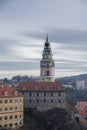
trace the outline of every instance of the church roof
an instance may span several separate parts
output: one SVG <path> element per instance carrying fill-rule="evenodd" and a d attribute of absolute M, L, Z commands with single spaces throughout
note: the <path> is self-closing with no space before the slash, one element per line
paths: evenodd
<path fill-rule="evenodd" d="M 58 82 L 22 82 L 21 84 L 20 82 L 18 89 L 24 91 L 63 91 L 66 89 Z"/>

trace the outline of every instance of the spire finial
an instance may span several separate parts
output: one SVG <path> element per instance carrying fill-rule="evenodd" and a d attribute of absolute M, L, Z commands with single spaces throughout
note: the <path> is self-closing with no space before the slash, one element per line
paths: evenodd
<path fill-rule="evenodd" d="M 46 33 L 46 42 L 48 42 L 48 33 Z"/>

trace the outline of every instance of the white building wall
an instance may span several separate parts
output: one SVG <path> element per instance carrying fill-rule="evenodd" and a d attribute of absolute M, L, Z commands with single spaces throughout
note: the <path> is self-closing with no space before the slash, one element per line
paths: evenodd
<path fill-rule="evenodd" d="M 66 88 L 72 88 L 74 86 L 70 84 L 64 84 L 62 85 Z"/>
<path fill-rule="evenodd" d="M 85 89 L 85 81 L 83 80 L 77 80 L 76 83 L 76 88 L 77 90 L 81 89 Z"/>
<path fill-rule="evenodd" d="M 50 108 L 59 107 L 64 107 L 65 105 L 65 93 L 63 92 L 24 92 L 24 107 L 27 108 L 35 108 L 35 107 L 39 110 L 46 110 Z"/>

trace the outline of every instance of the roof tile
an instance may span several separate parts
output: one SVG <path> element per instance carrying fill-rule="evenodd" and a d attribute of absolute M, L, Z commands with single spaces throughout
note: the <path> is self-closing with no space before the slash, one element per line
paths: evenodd
<path fill-rule="evenodd" d="M 21 90 L 30 91 L 36 91 L 34 90 L 38 91 L 36 90 L 43 91 L 64 91 L 65 90 L 64 86 L 63 86 L 58 82 L 23 82 L 21 83 L 20 83 L 18 88 Z"/>
<path fill-rule="evenodd" d="M 12 97 L 23 96 L 22 93 L 18 92 L 18 91 L 11 87 L 0 87 L 0 98 L 3 97 Z M 16 90 L 17 94 L 14 93 Z M 5 94 L 6 91 L 6 96 Z"/>

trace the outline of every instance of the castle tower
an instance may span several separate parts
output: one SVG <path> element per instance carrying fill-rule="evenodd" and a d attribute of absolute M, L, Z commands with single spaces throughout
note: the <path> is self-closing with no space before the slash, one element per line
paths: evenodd
<path fill-rule="evenodd" d="M 48 35 L 46 35 L 46 41 L 44 45 L 44 48 L 42 56 L 42 60 L 40 62 L 40 80 L 43 81 L 50 82 L 54 82 L 54 61 L 52 57 L 52 53 L 49 41 L 48 40 Z"/>

